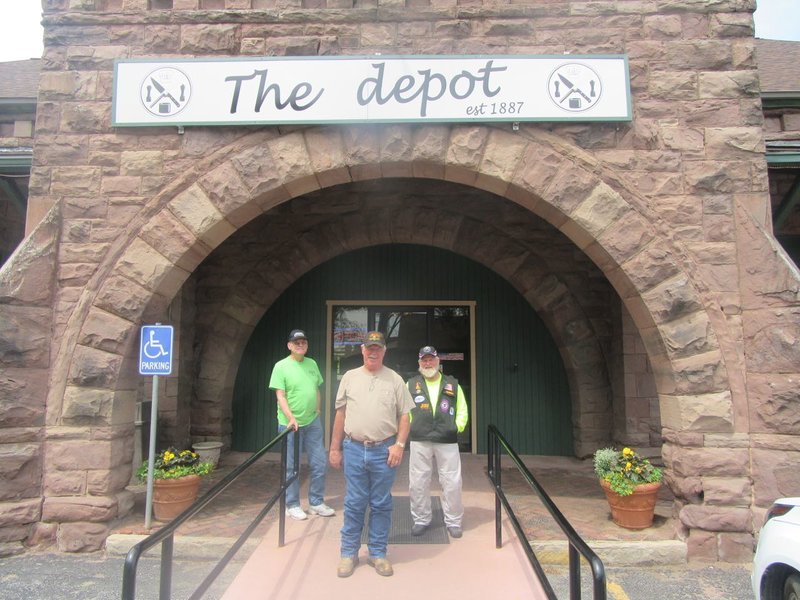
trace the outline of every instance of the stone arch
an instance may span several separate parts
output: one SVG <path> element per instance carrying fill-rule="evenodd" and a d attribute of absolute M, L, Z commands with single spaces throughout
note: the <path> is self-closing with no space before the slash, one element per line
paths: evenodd
<path fill-rule="evenodd" d="M 417 199 L 410 182 L 408 195 L 400 202 L 388 206 L 380 202 L 355 206 L 343 217 L 329 209 L 320 211 L 331 215 L 311 223 L 306 208 L 296 209 L 304 215 L 304 231 L 299 235 L 283 225 L 281 214 L 274 217 L 280 223 L 265 231 L 257 227 L 240 242 L 237 249 L 227 250 L 212 269 L 214 309 L 200 311 L 216 317 L 204 325 L 209 334 L 200 342 L 201 350 L 196 359 L 200 372 L 213 372 L 215 377 L 198 379 L 196 393 L 198 406 L 221 406 L 229 411 L 240 356 L 259 320 L 282 291 L 311 269 L 343 253 L 382 243 L 411 243 L 436 246 L 459 254 L 486 266 L 510 282 L 530 303 L 548 328 L 560 351 L 570 384 L 576 455 L 586 455 L 600 444 L 609 442 L 610 418 L 610 376 L 592 325 L 574 291 L 563 281 L 559 271 L 563 264 L 552 248 L 543 249 L 535 245 L 536 233 L 528 241 L 518 238 L 486 219 L 488 214 L 497 217 L 503 207 L 484 196 L 478 199 L 492 208 L 484 215 L 467 207 L 468 201 L 461 197 L 458 206 L 449 206 L 438 200 Z M 224 257 L 248 254 L 263 234 L 268 238 L 256 252 L 265 257 L 262 261 L 234 265 L 232 274 Z M 369 239 L 352 240 L 335 236 L 333 232 L 365 227 L 367 223 L 374 232 Z M 277 249 L 290 242 L 302 256 L 278 264 Z M 515 219 L 531 213 L 508 202 L 504 212 L 514 211 L 508 218 Z M 327 190 L 306 199 L 304 204 L 320 204 L 333 194 Z M 278 289 L 263 283 L 263 273 L 280 273 Z M 210 434 L 208 428 L 201 426 L 202 434 L 224 437 L 231 432 L 223 427 Z M 224 267 L 225 284 L 220 283 Z M 219 365 L 228 366 L 222 374 Z"/>
<path fill-rule="evenodd" d="M 69 386 L 102 388 L 111 382 L 96 379 L 92 366 L 109 359 L 117 372 L 130 354 L 136 322 L 171 299 L 199 262 L 240 226 L 261 213 L 293 197 L 339 183 L 389 177 L 431 178 L 460 183 L 505 197 L 550 222 L 592 258 L 618 292 L 640 330 L 658 378 L 658 390 L 671 415 L 681 411 L 681 395 L 689 393 L 677 372 L 692 367 L 699 373 L 690 393 L 707 393 L 717 406 L 718 422 L 712 425 L 726 431 L 732 428 L 731 397 L 718 334 L 725 317 L 711 309 L 702 284 L 690 275 L 689 258 L 668 234 L 669 226 L 650 211 L 647 200 L 612 168 L 556 136 L 531 127 L 514 133 L 497 127 L 388 125 L 383 127 L 312 128 L 280 135 L 273 130 L 250 133 L 208 156 L 153 198 L 129 225 L 95 273 L 72 314 L 74 339 L 65 336 L 58 353 L 48 406 L 49 422 L 57 422 L 62 400 L 70 400 Z M 125 307 L 111 306 L 116 279 L 122 277 L 139 287 Z M 353 246 L 376 243 L 365 226 L 348 229 Z M 532 290 L 519 286 L 520 291 L 527 297 Z"/>

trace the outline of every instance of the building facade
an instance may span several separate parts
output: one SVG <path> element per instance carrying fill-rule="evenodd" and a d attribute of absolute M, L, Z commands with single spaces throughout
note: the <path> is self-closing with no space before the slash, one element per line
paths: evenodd
<path fill-rule="evenodd" d="M 754 0 L 584 2 L 563 0 L 515 3 L 437 1 L 56 0 L 48 2 L 24 240 L 0 271 L 0 447 L 3 451 L 0 520 L 4 552 L 51 539 L 67 552 L 100 548 L 114 519 L 129 512 L 138 404 L 149 398 L 151 380 L 138 374 L 140 325 L 170 322 L 176 329 L 175 371 L 167 379 L 159 419 L 160 439 L 180 444 L 212 439 L 243 448 L 251 400 L 244 365 L 265 363 L 257 342 L 280 350 L 287 330 L 310 320 L 315 352 L 331 386 L 347 353 L 348 331 L 405 320 L 401 331 L 413 331 L 411 314 L 424 313 L 428 329 L 409 338 L 407 348 L 462 319 L 469 334 L 453 334 L 452 363 L 468 363 L 474 421 L 470 451 L 481 452 L 478 430 L 493 422 L 508 423 L 514 444 L 533 453 L 560 453 L 558 440 L 540 443 L 532 424 L 548 418 L 576 457 L 616 441 L 661 453 L 679 527 L 693 559 L 748 561 L 763 511 L 775 497 L 800 494 L 796 465 L 800 454 L 798 271 L 772 231 L 775 199 L 792 215 L 797 164 L 790 161 L 771 195 L 768 143 L 792 139 L 793 107 L 777 106 L 778 124 L 764 118 L 752 18 Z M 631 120 L 597 121 L 266 124 L 114 127 L 115 61 L 243 57 L 625 55 L 629 69 Z M 547 372 L 532 367 L 557 358 Z"/>

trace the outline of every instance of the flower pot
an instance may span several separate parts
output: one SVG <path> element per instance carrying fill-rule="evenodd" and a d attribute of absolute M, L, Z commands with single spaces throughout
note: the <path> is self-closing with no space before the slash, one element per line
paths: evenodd
<path fill-rule="evenodd" d="M 204 442 L 193 443 L 192 448 L 199 456 L 201 462 L 211 462 L 216 468 L 220 455 L 220 451 L 224 443 L 216 441 L 208 441 Z"/>
<path fill-rule="evenodd" d="M 611 510 L 613 522 L 619 526 L 629 529 L 644 529 L 652 525 L 657 497 L 661 482 L 641 484 L 635 487 L 633 493 L 627 496 L 622 496 L 611 490 L 610 484 L 604 480 L 600 480 L 600 484 L 606 495 Z"/>
<path fill-rule="evenodd" d="M 162 521 L 168 521 L 173 519 L 194 503 L 198 494 L 201 477 L 197 475 L 189 475 L 176 479 L 154 479 L 153 484 L 153 510 L 155 519 Z"/>

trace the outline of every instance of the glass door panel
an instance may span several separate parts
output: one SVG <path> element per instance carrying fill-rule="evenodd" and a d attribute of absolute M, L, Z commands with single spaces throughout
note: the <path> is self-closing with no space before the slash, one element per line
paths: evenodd
<path fill-rule="evenodd" d="M 437 347 L 442 371 L 457 378 L 465 394 L 468 403 L 471 407 L 471 318 L 469 305 L 438 306 L 367 303 L 363 304 L 332 305 L 332 373 L 328 374 L 331 385 L 331 411 L 339 382 L 346 370 L 362 366 L 361 343 L 367 331 L 375 330 L 383 332 L 387 341 L 387 352 L 383 364 L 396 371 L 405 381 L 417 373 L 419 348 L 429 344 Z M 462 452 L 471 452 L 471 434 L 473 415 L 471 414 L 468 426 L 459 436 L 459 445 Z"/>

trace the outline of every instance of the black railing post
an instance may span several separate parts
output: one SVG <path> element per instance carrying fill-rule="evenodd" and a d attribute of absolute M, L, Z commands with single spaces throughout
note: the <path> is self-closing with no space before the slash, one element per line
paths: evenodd
<path fill-rule="evenodd" d="M 128 552 L 124 562 L 122 588 L 122 600 L 135 600 L 137 569 L 140 558 L 147 550 L 162 542 L 161 559 L 161 573 L 159 579 L 159 599 L 169 600 L 171 593 L 174 535 L 180 526 L 202 510 L 229 487 L 248 469 L 278 443 L 282 442 L 281 479 L 280 489 L 268 499 L 260 511 L 191 596 L 191 600 L 198 600 L 216 579 L 271 509 L 282 500 L 285 500 L 286 483 L 297 480 L 299 469 L 299 445 L 295 445 L 295 472 L 287 479 L 286 474 L 286 439 L 291 432 L 284 431 L 228 474 L 203 496 L 169 523 L 133 546 Z M 285 503 L 281 508 L 281 527 L 280 536 L 283 540 L 283 529 L 285 510 Z"/>
<path fill-rule="evenodd" d="M 501 457 L 497 435 L 492 435 L 492 441 L 494 464 L 494 468 L 495 484 L 497 489 L 501 489 L 502 485 L 501 466 Z M 502 530 L 501 521 L 502 517 L 500 496 L 495 492 L 495 528 L 496 548 L 502 548 Z"/>
<path fill-rule="evenodd" d="M 578 551 L 570 541 L 568 545 L 569 559 L 569 572 L 570 600 L 581 600 L 581 594 L 580 561 Z"/>
<path fill-rule="evenodd" d="M 170 535 L 162 541 L 161 556 L 161 566 L 160 585 L 159 600 L 171 600 L 172 561 L 173 557 L 174 535 Z"/>
<path fill-rule="evenodd" d="M 502 488 L 501 467 L 501 449 L 505 451 L 512 462 L 566 536 L 569 548 L 569 579 L 571 600 L 580 600 L 581 595 L 580 582 L 580 554 L 590 563 L 592 570 L 594 600 L 606 600 L 606 581 L 603 563 L 595 553 L 576 532 L 502 435 L 494 425 L 489 425 L 487 443 L 489 458 L 488 475 L 494 486 L 496 503 L 495 517 L 496 531 L 496 547 L 501 548 L 500 503 L 505 508 L 510 522 L 514 529 L 548 599 L 557 600 L 555 593 L 521 525 Z"/>
<path fill-rule="evenodd" d="M 279 535 L 278 546 L 282 548 L 285 544 L 285 530 L 286 508 L 286 499 L 287 459 L 288 449 L 287 451 L 288 435 L 282 440 L 281 451 L 281 460 L 280 462 L 281 476 L 280 480 L 282 489 L 284 490 L 280 497 L 279 510 Z"/>
<path fill-rule="evenodd" d="M 139 554 L 134 552 L 129 552 L 126 556 L 124 563 L 122 590 L 122 600 L 135 600 L 135 586 L 136 582 L 135 577 Z"/>

